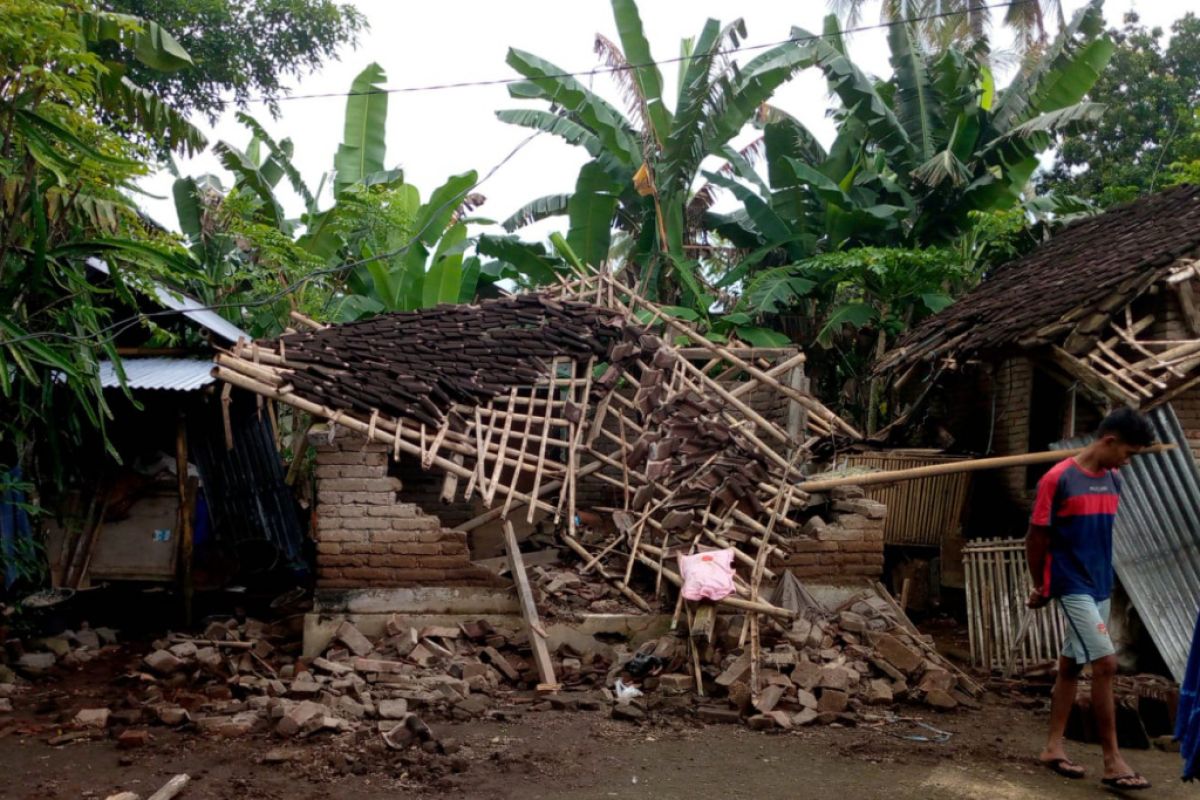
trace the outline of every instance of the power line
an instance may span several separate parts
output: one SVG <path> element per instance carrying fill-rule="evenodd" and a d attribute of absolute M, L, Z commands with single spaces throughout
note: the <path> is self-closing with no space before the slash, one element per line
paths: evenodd
<path fill-rule="evenodd" d="M 224 106 L 254 103 L 275 103 L 302 100 L 363 96 L 377 94 L 407 94 L 516 84 L 532 80 L 524 76 L 419 85 L 358 91 L 297 94 L 274 97 L 264 95 L 241 100 L 233 99 L 218 101 L 218 105 Z M 848 28 L 838 32 L 839 35 L 848 35 L 964 15 L 971 12 L 982 12 L 1026 5 L 1037 0 L 1009 0 L 975 8 L 950 10 L 922 16 Z M 696 55 L 692 54 L 634 64 L 608 65 L 580 71 L 554 73 L 541 76 L 538 80 L 557 80 L 569 78 L 586 78 L 696 60 L 710 57 L 706 54 Z M 735 47 L 713 52 L 711 56 L 725 56 L 768 49 L 788 44 L 798 44 L 825 38 L 825 34 L 811 34 L 806 36 L 789 38 L 772 42 Z"/>

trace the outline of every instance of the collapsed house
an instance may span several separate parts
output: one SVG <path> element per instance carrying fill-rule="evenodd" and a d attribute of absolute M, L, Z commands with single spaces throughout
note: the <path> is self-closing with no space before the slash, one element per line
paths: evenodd
<path fill-rule="evenodd" d="M 1200 451 L 1200 314 L 1196 297 L 1200 252 L 1200 187 L 1181 185 L 1067 226 L 1030 254 L 996 269 L 971 293 L 911 331 L 880 363 L 878 371 L 890 377 L 896 396 L 916 397 L 905 418 L 931 421 L 925 434 L 962 452 L 1007 456 L 1081 445 L 1109 409 L 1126 405 L 1149 413 L 1161 441 L 1178 445 L 1176 451 L 1137 458 L 1126 471 L 1126 490 L 1116 524 L 1114 561 L 1118 577 L 1172 673 L 1181 678 L 1200 597 L 1200 517 L 1197 512 L 1200 490 L 1193 454 Z M 975 574 L 976 590 L 981 579 L 999 585 L 1006 570 L 1004 601 L 992 603 L 992 630 L 972 629 L 973 647 L 993 653 L 976 663 L 994 663 L 1005 650 L 1020 614 L 1018 595 L 1024 585 L 1023 553 L 1008 537 L 1023 536 L 1037 481 L 1049 464 L 982 472 L 975 480 L 966 528 L 976 538 L 1007 540 L 975 544 L 977 562 L 988 566 Z M 1042 657 L 1053 654 L 1059 635 L 1048 630 L 1039 649 Z"/>
<path fill-rule="evenodd" d="M 797 576 L 862 584 L 881 575 L 884 508 L 850 486 L 807 492 L 803 486 L 819 445 L 860 435 L 806 391 L 800 351 L 717 344 L 605 272 L 541 293 L 376 317 L 371 320 L 290 333 L 271 341 L 239 344 L 217 357 L 217 378 L 323 420 L 310 436 L 316 450 L 317 597 L 305 629 L 305 655 L 327 654 L 348 621 L 369 637 L 386 637 L 392 630 L 461 624 L 466 618 L 527 637 L 540 689 L 557 689 L 570 655 L 596 646 L 587 634 L 619 634 L 633 646 L 663 647 L 662 636 L 685 623 L 693 638 L 684 670 L 700 694 L 730 670 L 754 702 L 781 676 L 793 704 L 801 697 L 785 675 L 802 664 L 840 669 L 836 693 L 884 679 L 875 696 L 930 697 L 948 707 L 968 701 L 953 673 L 896 608 L 847 590 L 825 604 L 794 582 Z M 714 602 L 683 603 L 677 556 L 723 550 L 733 558 L 732 591 Z M 608 593 L 565 613 L 545 600 L 578 583 L 581 575 L 603 580 Z M 898 628 L 905 669 L 877 657 L 868 642 Z M 570 554 L 575 575 L 555 574 L 548 546 Z M 827 626 L 842 611 L 845 637 Z M 833 699 L 826 722 L 847 708 Z M 924 672 L 939 676 L 917 688 Z"/>

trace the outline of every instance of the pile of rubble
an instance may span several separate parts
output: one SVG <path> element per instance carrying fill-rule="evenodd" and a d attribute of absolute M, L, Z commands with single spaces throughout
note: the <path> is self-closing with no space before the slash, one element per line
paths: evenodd
<path fill-rule="evenodd" d="M 622 685 L 637 684 L 640 676 L 640 696 L 630 692 L 616 699 L 612 715 L 635 720 L 658 708 L 695 710 L 698 719 L 708 722 L 744 722 L 754 729 L 791 728 L 810 724 L 855 723 L 863 716 L 873 715 L 870 707 L 890 706 L 898 702 L 916 703 L 939 711 L 978 707 L 979 687 L 942 657 L 886 599 L 872 593 L 856 596 L 835 614 L 812 609 L 786 627 L 772 625 L 762 633 L 764 667 L 757 672 L 758 690 L 752 690 L 750 648 L 740 644 L 743 616 L 718 616 L 708 652 L 699 664 L 688 664 L 683 640 L 671 635 L 647 644 L 623 665 Z M 691 643 L 704 653 L 704 644 Z"/>
<path fill-rule="evenodd" d="M 132 689 L 115 708 L 83 708 L 71 720 L 82 729 L 159 724 L 232 737 L 269 731 L 283 737 L 306 737 L 321 732 L 347 732 L 374 728 L 389 747 L 400 749 L 433 738 L 423 719 L 465 720 L 480 717 L 504 718 L 504 712 L 497 709 L 499 696 L 533 688 L 538 681 L 523 634 L 504 636 L 482 621 L 455 627 L 411 628 L 398 617 L 388 622 L 387 635 L 374 643 L 349 622 L 342 623 L 326 653 L 309 661 L 293 656 L 296 642 L 273 627 L 254 620 L 211 623 L 200 639 L 174 635 L 154 643 L 155 648 L 120 680 Z M 583 690 L 600 686 L 609 672 L 610 662 L 593 654 L 572 654 L 564 649 L 555 660 L 566 689 Z M 134 746 L 147 734 L 133 730 L 120 733 L 122 746 Z"/>

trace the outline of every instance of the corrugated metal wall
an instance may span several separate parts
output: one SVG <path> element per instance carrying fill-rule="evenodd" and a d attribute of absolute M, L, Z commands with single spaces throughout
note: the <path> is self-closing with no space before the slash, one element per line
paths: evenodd
<path fill-rule="evenodd" d="M 1172 408 L 1168 404 L 1148 414 L 1160 442 L 1176 443 L 1178 448 L 1165 453 L 1135 457 L 1128 467 L 1122 469 L 1123 491 L 1114 530 L 1114 568 L 1176 681 L 1183 679 L 1200 602 L 1200 477 L 1188 442 Z M 1083 446 L 1089 439 L 1076 439 L 1054 445 L 1058 447 Z"/>
<path fill-rule="evenodd" d="M 302 550 L 303 530 L 292 490 L 287 484 L 267 413 L 259 414 L 253 400 L 236 393 L 230 411 L 234 448 L 226 449 L 223 423 L 219 402 L 211 400 L 190 415 L 188 420 L 191 449 L 201 474 L 215 534 L 223 547 L 235 553 L 246 568 L 253 570 L 286 567 L 296 570 L 305 570 Z"/>

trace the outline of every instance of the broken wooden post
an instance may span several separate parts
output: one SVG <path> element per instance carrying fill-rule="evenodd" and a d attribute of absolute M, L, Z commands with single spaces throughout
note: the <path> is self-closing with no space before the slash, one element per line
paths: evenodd
<path fill-rule="evenodd" d="M 538 691 L 558 691 L 561 687 L 556 678 L 546 642 L 546 634 L 539 620 L 536 605 L 520 551 L 512 523 L 506 519 L 503 525 L 506 549 L 511 571 L 524 619 L 527 627 L 531 647 L 541 682 L 538 686 Z"/>

